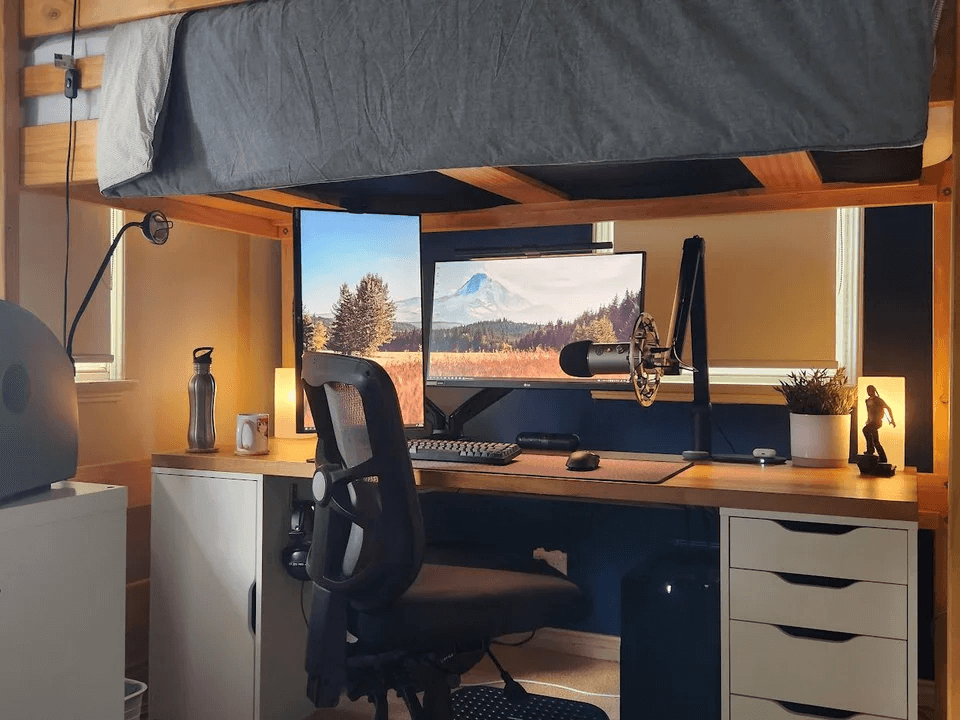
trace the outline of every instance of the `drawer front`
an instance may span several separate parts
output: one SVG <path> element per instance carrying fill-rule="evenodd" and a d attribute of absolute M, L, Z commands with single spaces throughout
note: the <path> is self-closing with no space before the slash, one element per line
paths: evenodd
<path fill-rule="evenodd" d="M 906 530 L 860 527 L 814 523 L 777 521 L 764 519 L 731 517 L 729 528 L 730 567 L 908 585 L 909 538 Z"/>
<path fill-rule="evenodd" d="M 733 695 L 730 700 L 730 720 L 820 720 L 837 718 L 837 712 L 830 712 L 831 709 L 784 704 L 771 700 Z M 875 720 L 877 716 L 863 714 L 843 715 L 843 720 Z"/>
<path fill-rule="evenodd" d="M 810 576 L 779 575 L 764 571 L 731 569 L 729 577 L 730 607 L 730 619 L 791 626 L 906 640 L 908 625 L 908 586 L 858 581 L 838 581 Z M 826 582 L 833 586 L 813 584 Z"/>
<path fill-rule="evenodd" d="M 792 636 L 777 626 L 737 621 L 730 621 L 730 693 L 838 709 L 893 718 L 907 718 L 907 642 L 898 640 L 858 636 L 842 641 L 835 641 Z"/>

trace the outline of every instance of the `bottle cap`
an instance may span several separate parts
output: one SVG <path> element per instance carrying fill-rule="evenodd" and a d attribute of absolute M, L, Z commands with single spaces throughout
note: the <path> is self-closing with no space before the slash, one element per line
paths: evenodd
<path fill-rule="evenodd" d="M 212 363 L 212 353 L 214 348 L 210 347 L 200 347 L 193 350 L 193 361 L 197 364 L 206 364 L 208 365 Z"/>

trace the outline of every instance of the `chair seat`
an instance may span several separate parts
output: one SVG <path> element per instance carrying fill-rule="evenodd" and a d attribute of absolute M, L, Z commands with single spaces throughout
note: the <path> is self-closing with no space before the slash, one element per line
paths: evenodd
<path fill-rule="evenodd" d="M 400 649 L 411 651 L 441 650 L 513 633 L 528 632 L 542 627 L 559 626 L 584 618 L 588 612 L 588 599 L 575 584 L 562 577 L 479 568 L 424 564 L 414 583 L 391 607 L 381 611 L 359 612 L 354 619 L 352 632 L 366 648 L 377 651 Z"/>

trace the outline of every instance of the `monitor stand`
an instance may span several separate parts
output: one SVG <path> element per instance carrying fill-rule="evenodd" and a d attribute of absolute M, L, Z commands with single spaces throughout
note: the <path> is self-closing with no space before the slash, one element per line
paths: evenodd
<path fill-rule="evenodd" d="M 510 393 L 513 388 L 484 388 L 469 398 L 449 414 L 444 413 L 430 398 L 424 397 L 425 409 L 425 415 L 426 437 L 441 439 L 457 439 L 462 437 L 463 426 L 469 421 Z"/>

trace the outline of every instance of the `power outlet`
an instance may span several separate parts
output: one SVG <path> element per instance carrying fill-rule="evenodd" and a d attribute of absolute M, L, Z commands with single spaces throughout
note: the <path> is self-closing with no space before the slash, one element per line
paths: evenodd
<path fill-rule="evenodd" d="M 544 560 L 550 566 L 564 575 L 568 575 L 567 562 L 567 554 L 559 550 L 553 550 L 549 551 L 542 547 L 534 550 L 533 555 L 534 559 Z"/>

